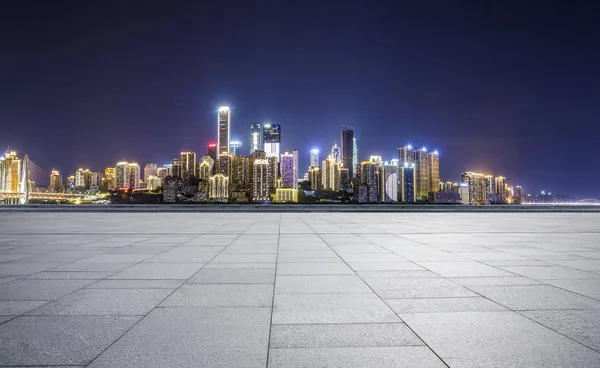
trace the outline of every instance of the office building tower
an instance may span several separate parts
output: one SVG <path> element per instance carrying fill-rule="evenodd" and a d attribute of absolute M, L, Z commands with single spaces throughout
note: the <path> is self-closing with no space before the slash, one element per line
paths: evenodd
<path fill-rule="evenodd" d="M 187 183 L 191 177 L 196 175 L 196 152 L 181 152 L 180 159 L 181 167 L 179 176 Z"/>
<path fill-rule="evenodd" d="M 452 191 L 455 192 L 459 192 L 459 183 L 456 182 L 452 184 Z"/>
<path fill-rule="evenodd" d="M 360 163 L 358 179 L 359 188 L 358 195 L 358 201 L 361 203 L 374 203 L 378 202 L 378 194 L 379 190 L 377 174 L 378 172 L 378 164 L 374 162 L 368 161 L 364 161 Z"/>
<path fill-rule="evenodd" d="M 277 186 L 278 181 L 279 177 L 279 157 L 272 155 L 267 157 L 267 161 L 269 162 L 268 174 L 269 180 L 270 191 L 274 191 L 274 190 Z"/>
<path fill-rule="evenodd" d="M 18 158 L 15 151 L 8 151 L 0 159 L 0 192 L 14 192 L 12 193 L 20 192 L 20 184 L 22 172 L 22 160 Z"/>
<path fill-rule="evenodd" d="M 260 123 L 255 123 L 250 125 L 250 154 L 257 150 L 263 150 L 263 132 L 262 127 Z"/>
<path fill-rule="evenodd" d="M 318 166 L 312 166 L 309 170 L 309 180 L 311 184 L 311 190 L 315 191 L 323 189 L 321 168 Z"/>
<path fill-rule="evenodd" d="M 434 152 L 429 153 L 428 158 L 428 166 L 429 174 L 428 172 L 429 188 L 429 192 L 439 192 L 439 154 L 437 150 L 432 151 Z"/>
<path fill-rule="evenodd" d="M 416 202 L 416 168 L 414 163 L 405 161 L 400 165 L 399 178 L 400 176 L 399 190 L 401 198 L 399 199 L 403 202 L 408 203 L 412 203 Z"/>
<path fill-rule="evenodd" d="M 338 143 L 334 143 L 333 147 L 332 147 L 330 156 L 332 156 L 334 161 L 340 163 L 341 163 L 341 152 L 340 147 L 336 144 Z"/>
<path fill-rule="evenodd" d="M 494 179 L 492 175 L 484 175 L 484 179 L 486 196 L 491 196 L 495 194 L 496 194 L 495 187 Z"/>
<path fill-rule="evenodd" d="M 410 164 L 414 162 L 414 151 L 412 146 L 411 145 L 407 145 L 400 148 L 398 148 L 398 152 L 399 166 L 403 167 L 405 162 Z"/>
<path fill-rule="evenodd" d="M 140 188 L 140 168 L 139 164 L 135 163 L 128 163 L 129 177 L 129 188 L 136 189 Z"/>
<path fill-rule="evenodd" d="M 93 191 L 99 191 L 102 185 L 102 174 L 99 172 L 91 172 L 90 179 L 91 177 L 90 184 L 90 189 Z"/>
<path fill-rule="evenodd" d="M 230 151 L 229 153 L 233 156 L 237 156 L 241 155 L 241 142 L 239 141 L 230 141 Z"/>
<path fill-rule="evenodd" d="M 52 193 L 61 193 L 63 190 L 63 186 L 62 177 L 58 170 L 52 170 L 50 178 L 49 192 Z"/>
<path fill-rule="evenodd" d="M 487 203 L 487 199 L 485 183 L 485 176 L 486 175 L 472 172 L 466 172 L 461 175 L 461 182 L 467 184 L 469 188 L 469 204 L 473 204 L 484 205 Z"/>
<path fill-rule="evenodd" d="M 179 158 L 174 158 L 172 162 L 172 167 L 171 165 L 172 171 L 172 175 L 173 177 L 182 178 L 182 168 L 181 159 Z"/>
<path fill-rule="evenodd" d="M 292 189 L 298 189 L 299 173 L 299 153 L 297 149 L 292 150 L 293 160 L 293 172 L 292 174 L 294 178 Z"/>
<path fill-rule="evenodd" d="M 209 182 L 209 189 L 210 193 L 209 197 L 211 200 L 224 201 L 228 200 L 229 194 L 229 177 L 225 175 L 221 174 L 217 174 L 210 177 Z"/>
<path fill-rule="evenodd" d="M 229 182 L 231 191 L 240 191 L 247 190 L 250 182 L 250 174 L 249 163 L 250 159 L 242 156 L 231 156 L 231 165 L 229 177 Z"/>
<path fill-rule="evenodd" d="M 414 151 L 414 160 L 416 172 L 416 186 L 415 184 L 416 194 L 418 199 L 423 199 L 427 198 L 427 195 L 430 190 L 430 180 L 429 176 L 430 172 L 429 165 L 429 155 L 425 147 Z"/>
<path fill-rule="evenodd" d="M 75 177 L 76 176 L 72 175 L 67 178 L 66 187 L 67 189 L 71 190 L 75 189 Z"/>
<path fill-rule="evenodd" d="M 179 190 L 181 186 L 180 179 L 173 176 L 171 176 L 166 178 L 163 182 L 163 202 L 168 203 L 175 203 L 177 200 L 179 194 Z"/>
<path fill-rule="evenodd" d="M 150 176 L 155 176 L 156 178 L 157 174 L 158 167 L 155 163 L 151 162 L 147 164 L 146 164 L 144 168 L 144 182 L 147 183 Z"/>
<path fill-rule="evenodd" d="M 167 164 L 162 167 L 157 168 L 157 172 L 156 176 L 162 179 L 163 181 L 166 177 L 170 176 L 173 176 L 172 170 L 172 166 L 171 164 Z"/>
<path fill-rule="evenodd" d="M 220 154 L 219 157 L 217 164 L 217 173 L 222 174 L 229 177 L 231 170 L 232 157 L 230 154 L 226 153 L 224 154 Z"/>
<path fill-rule="evenodd" d="M 90 189 L 91 185 L 91 171 L 88 169 L 84 169 L 80 168 L 76 171 L 75 178 L 75 187 L 80 190 L 86 190 Z"/>
<path fill-rule="evenodd" d="M 498 198 L 499 203 L 503 204 L 507 202 L 507 195 L 506 186 L 507 188 L 506 182 L 506 178 L 502 176 L 497 176 L 495 179 L 495 193 Z"/>
<path fill-rule="evenodd" d="M 356 138 L 353 138 L 353 155 L 352 159 L 353 175 L 349 177 L 352 179 L 356 174 L 356 173 L 358 165 L 358 153 L 357 142 Z"/>
<path fill-rule="evenodd" d="M 112 168 L 105 168 L 104 173 L 104 179 L 106 180 L 107 184 L 107 189 L 110 190 L 114 190 L 117 188 L 116 181 L 116 169 L 111 167 Z"/>
<path fill-rule="evenodd" d="M 297 203 L 298 201 L 298 190 L 290 188 L 277 188 L 276 191 L 275 198 L 274 202 L 281 203 Z"/>
<path fill-rule="evenodd" d="M 370 156 L 370 157 L 369 161 L 378 165 L 382 165 L 383 164 L 383 160 L 381 156 Z"/>
<path fill-rule="evenodd" d="M 319 166 L 320 165 L 319 156 L 319 150 L 317 149 L 311 149 L 310 152 L 310 159 L 309 163 L 310 163 L 309 167 Z"/>
<path fill-rule="evenodd" d="M 462 205 L 463 204 L 470 204 L 470 191 L 469 184 L 464 182 L 459 184 L 459 192 Z"/>
<path fill-rule="evenodd" d="M 280 124 L 263 124 L 263 149 L 267 156 L 274 155 L 279 161 L 280 150 L 281 128 Z"/>
<path fill-rule="evenodd" d="M 350 187 L 351 182 L 349 172 L 349 168 L 342 167 L 341 169 L 340 167 L 340 189 L 345 191 L 349 190 L 351 186 Z"/>
<path fill-rule="evenodd" d="M 212 158 L 214 162 L 216 162 L 218 157 L 217 152 L 217 144 L 215 143 L 210 143 L 209 145 L 208 143 L 208 148 L 207 155 L 211 157 Z"/>
<path fill-rule="evenodd" d="M 217 152 L 219 154 L 228 154 L 230 151 L 229 143 L 230 141 L 230 134 L 231 112 L 229 106 L 221 106 L 218 111 L 218 139 L 217 143 L 218 147 Z"/>
<path fill-rule="evenodd" d="M 348 168 L 348 173 L 350 177 L 353 177 L 354 171 L 353 158 L 354 160 L 354 147 L 353 130 L 349 129 L 344 125 L 341 135 L 341 153 L 342 167 Z"/>
<path fill-rule="evenodd" d="M 255 159 L 253 163 L 252 197 L 254 201 L 270 201 L 270 186 L 269 167 L 270 165 L 268 159 Z"/>
<path fill-rule="evenodd" d="M 335 157 L 331 154 L 327 159 L 322 162 L 322 170 L 323 190 L 330 191 L 339 191 L 341 188 L 341 179 L 340 174 L 341 162 L 336 161 Z"/>
<path fill-rule="evenodd" d="M 297 185 L 297 178 L 294 177 L 294 155 L 289 153 L 290 152 L 286 152 L 281 155 L 280 161 L 281 173 L 281 188 L 292 188 Z"/>
<path fill-rule="evenodd" d="M 379 166 L 378 171 L 379 179 L 378 177 L 379 185 L 379 202 L 384 203 L 392 203 L 398 201 L 398 167 L 395 165 L 384 164 L 384 165 Z"/>
<path fill-rule="evenodd" d="M 513 200 L 513 204 L 517 205 L 521 205 L 522 203 L 522 187 L 520 186 L 516 186 L 514 187 Z"/>
<path fill-rule="evenodd" d="M 160 187 L 162 186 L 163 180 L 156 176 L 152 175 L 150 176 L 149 176 L 146 182 L 147 188 L 147 189 L 151 190 L 155 190 Z"/>
<path fill-rule="evenodd" d="M 128 162 L 119 162 L 116 164 L 115 173 L 116 189 L 125 189 L 129 187 L 130 177 L 130 172 Z"/>
<path fill-rule="evenodd" d="M 209 180 L 209 177 L 212 176 L 213 171 L 214 161 L 210 156 L 206 155 L 201 158 L 199 166 L 199 179 L 202 180 Z"/>

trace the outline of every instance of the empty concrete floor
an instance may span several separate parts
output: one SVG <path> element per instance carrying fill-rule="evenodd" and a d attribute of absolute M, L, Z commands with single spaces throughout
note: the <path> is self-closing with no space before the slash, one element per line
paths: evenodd
<path fill-rule="evenodd" d="M 1 213 L 0 226 L 0 366 L 141 367 L 573 367 L 600 367 L 600 214 L 502 213 L 385 214 L 351 213 L 273 214 L 231 213 L 25 213 Z"/>

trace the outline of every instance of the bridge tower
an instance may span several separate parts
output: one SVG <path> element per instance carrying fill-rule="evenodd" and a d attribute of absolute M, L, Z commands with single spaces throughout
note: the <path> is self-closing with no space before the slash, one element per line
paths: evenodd
<path fill-rule="evenodd" d="M 23 160 L 21 170 L 21 179 L 19 191 L 24 194 L 20 199 L 20 204 L 25 204 L 29 203 L 29 193 L 30 189 L 29 184 L 30 177 L 29 172 L 29 159 L 27 154 L 25 154 Z"/>

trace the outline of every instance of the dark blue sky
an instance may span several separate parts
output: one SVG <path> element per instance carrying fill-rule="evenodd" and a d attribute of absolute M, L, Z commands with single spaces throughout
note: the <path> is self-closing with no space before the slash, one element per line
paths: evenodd
<path fill-rule="evenodd" d="M 600 197 L 600 161 L 597 154 L 600 135 L 600 29 L 598 4 L 544 5 L 539 2 L 501 1 L 313 2 L 225 2 L 162 2 L 153 6 L 151 1 L 14 1 L 0 10 L 0 146 L 28 153 L 33 161 L 48 170 L 55 166 L 67 175 L 81 166 L 99 170 L 120 160 L 167 163 L 183 149 L 204 153 L 207 142 L 216 140 L 216 110 L 221 103 L 232 106 L 232 137 L 241 138 L 247 150 L 249 123 L 267 120 L 282 123 L 282 150 L 300 149 L 302 167 L 308 165 L 308 151 L 312 146 L 328 152 L 334 141 L 338 142 L 342 123 L 355 127 L 361 160 L 375 153 L 389 159 L 397 156 L 396 148 L 408 142 L 441 150 L 441 179 L 457 181 L 462 171 L 477 170 L 505 175 L 511 184 L 522 184 L 526 192 L 545 190 Z"/>

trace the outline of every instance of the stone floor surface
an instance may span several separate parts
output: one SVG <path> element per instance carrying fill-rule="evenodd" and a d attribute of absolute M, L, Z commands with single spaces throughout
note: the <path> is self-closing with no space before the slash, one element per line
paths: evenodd
<path fill-rule="evenodd" d="M 304 213 L 3 213 L 0 222 L 0 367 L 241 367 L 600 367 L 600 213 Z"/>

